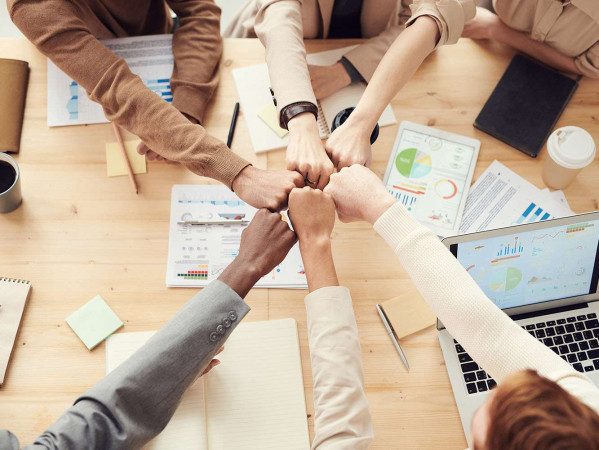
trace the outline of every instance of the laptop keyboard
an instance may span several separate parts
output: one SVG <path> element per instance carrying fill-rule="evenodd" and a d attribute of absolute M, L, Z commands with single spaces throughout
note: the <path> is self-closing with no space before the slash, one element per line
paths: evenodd
<path fill-rule="evenodd" d="M 581 315 L 521 326 L 535 338 L 540 341 L 573 366 L 579 372 L 599 371 L 599 321 L 595 313 Z M 496 384 L 495 380 L 477 365 L 460 344 L 454 339 L 455 348 L 457 352 L 468 394 L 474 394 L 487 391 L 493 388 Z"/>

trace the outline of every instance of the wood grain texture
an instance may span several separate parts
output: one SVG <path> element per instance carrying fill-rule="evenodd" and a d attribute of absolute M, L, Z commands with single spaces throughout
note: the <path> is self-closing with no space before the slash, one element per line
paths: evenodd
<path fill-rule="evenodd" d="M 17 158 L 22 174 L 23 205 L 11 215 L 0 215 L 0 275 L 31 280 L 33 289 L 5 386 L 0 391 L 0 427 L 12 430 L 25 445 L 29 443 L 73 403 L 74 399 L 104 376 L 104 343 L 90 353 L 65 324 L 65 317 L 99 293 L 125 323 L 124 332 L 158 329 L 195 293 L 195 289 L 165 288 L 171 185 L 187 183 L 213 183 L 176 166 L 150 162 L 147 174 L 137 176 L 141 195 L 132 194 L 127 177 L 106 178 L 104 145 L 115 140 L 109 124 L 48 129 L 46 125 L 46 59 L 24 40 L 4 39 L 0 41 L 0 57 L 26 59 L 32 68 L 21 150 Z M 351 288 L 361 340 L 366 384 L 376 436 L 373 448 L 464 449 L 466 444 L 434 328 L 430 328 L 401 341 L 412 369 L 407 373 L 380 322 L 374 304 L 414 288 L 385 242 L 366 224 L 337 224 L 334 231 L 333 249 L 341 283 Z M 392 102 L 398 120 L 410 120 L 482 140 L 475 180 L 495 158 L 542 189 L 541 173 L 545 150 L 536 161 L 473 128 L 471 124 L 510 61 L 512 51 L 499 45 L 462 40 L 459 44 L 439 49 L 425 61 L 421 69 Z M 226 40 L 221 65 L 221 81 L 206 121 L 207 130 L 224 141 L 237 97 L 230 70 L 264 61 L 264 50 L 257 40 Z M 313 415 L 312 384 L 303 297 L 306 291 L 254 289 L 246 300 L 253 309 L 246 320 L 292 317 L 298 321 L 308 413 Z M 588 130 L 599 143 L 599 81 L 584 79 L 557 125 L 578 125 Z M 594 161 L 565 192 L 574 212 L 584 212 L 599 209 L 599 161 Z M 284 168 L 284 151 L 254 156 L 242 110 L 232 149 L 260 167 Z M 382 176 L 397 130 L 395 126 L 383 128 L 374 148 L 373 170 Z M 351 44 L 356 41 L 308 41 L 309 53 Z"/>

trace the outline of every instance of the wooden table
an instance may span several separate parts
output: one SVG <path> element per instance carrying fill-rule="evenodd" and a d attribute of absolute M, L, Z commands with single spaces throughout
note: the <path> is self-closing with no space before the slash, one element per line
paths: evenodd
<path fill-rule="evenodd" d="M 48 129 L 46 125 L 46 59 L 24 40 L 0 39 L 0 57 L 27 59 L 32 66 L 21 152 L 17 157 L 22 173 L 23 204 L 15 213 L 0 216 L 0 275 L 31 280 L 33 291 L 5 386 L 0 391 L 0 428 L 10 429 L 27 445 L 72 404 L 73 400 L 104 376 L 104 343 L 90 353 L 65 323 L 65 318 L 93 296 L 101 294 L 125 323 L 124 332 L 159 329 L 193 294 L 196 290 L 165 288 L 171 186 L 176 183 L 205 183 L 213 181 L 198 177 L 180 167 L 151 162 L 147 175 L 139 175 L 140 195 L 133 194 L 127 177 L 106 178 L 105 143 L 115 141 L 109 124 Z M 376 314 L 374 304 L 414 288 L 384 241 L 367 224 L 337 224 L 334 231 L 333 249 L 341 283 L 351 288 L 360 333 L 366 387 L 374 422 L 375 440 L 373 448 L 426 448 L 463 449 L 466 445 L 434 327 L 401 341 L 413 369 L 407 373 Z M 463 39 L 458 45 L 441 48 L 427 59 L 412 81 L 397 95 L 392 104 L 398 120 L 411 120 L 482 140 L 475 178 L 496 158 L 539 187 L 544 187 L 540 174 L 546 151 L 534 160 L 474 129 L 471 124 L 511 59 L 511 50 L 488 43 L 482 44 Z M 311 433 L 313 422 L 312 385 L 303 299 L 305 291 L 254 289 L 246 299 L 252 309 L 247 321 L 292 317 L 298 320 L 306 397 Z M 221 66 L 221 83 L 206 123 L 208 131 L 224 141 L 237 95 L 231 76 L 232 69 L 264 61 L 264 50 L 257 40 L 226 40 Z M 557 125 L 575 124 L 588 129 L 599 144 L 599 81 L 584 80 Z M 579 213 L 599 209 L 599 161 L 593 162 L 565 192 L 573 210 Z M 252 150 L 244 118 L 240 117 L 232 149 L 261 167 L 284 168 L 284 150 L 256 157 Z M 374 147 L 373 169 L 382 176 L 398 126 L 384 127 Z M 355 43 L 351 41 L 312 41 L 307 44 L 310 53 Z"/>

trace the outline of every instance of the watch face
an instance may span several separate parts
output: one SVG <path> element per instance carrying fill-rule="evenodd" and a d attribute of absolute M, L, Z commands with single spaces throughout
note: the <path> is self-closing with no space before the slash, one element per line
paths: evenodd
<path fill-rule="evenodd" d="M 340 111 L 335 117 L 331 128 L 331 132 L 332 132 L 346 121 L 355 108 L 353 107 L 349 107 Z M 370 137 L 370 143 L 373 144 L 378 137 L 379 133 L 379 127 L 378 122 L 374 128 L 372 133 Z"/>

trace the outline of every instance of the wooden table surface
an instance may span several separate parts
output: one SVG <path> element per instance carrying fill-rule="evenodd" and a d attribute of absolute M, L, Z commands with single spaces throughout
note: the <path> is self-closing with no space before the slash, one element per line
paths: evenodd
<path fill-rule="evenodd" d="M 0 57 L 26 59 L 32 66 L 20 155 L 16 156 L 22 172 L 23 205 L 16 212 L 0 216 L 0 275 L 31 280 L 33 288 L 5 385 L 0 391 L 0 427 L 12 430 L 24 445 L 31 442 L 81 394 L 105 375 L 105 344 L 89 352 L 65 323 L 66 317 L 94 296 L 100 294 L 126 324 L 122 332 L 156 330 L 169 320 L 194 293 L 195 289 L 165 288 L 171 185 L 214 182 L 175 166 L 149 162 L 148 174 L 138 176 L 140 195 L 134 195 L 127 177 L 106 178 L 105 143 L 115 140 L 109 124 L 48 129 L 46 122 L 46 59 L 25 40 L 5 39 L 0 40 Z M 367 224 L 336 224 L 333 236 L 333 250 L 341 284 L 351 288 L 360 335 L 366 388 L 374 423 L 375 439 L 373 448 L 428 448 L 461 449 L 467 447 L 434 327 L 401 341 L 412 369 L 407 373 L 379 320 L 374 305 L 414 287 L 383 240 Z M 472 123 L 509 62 L 513 52 L 505 47 L 462 40 L 459 44 L 442 48 L 429 57 L 408 85 L 395 98 L 392 105 L 398 120 L 409 120 L 482 140 L 475 180 L 495 158 L 542 189 L 542 161 L 546 156 L 546 149 L 534 160 L 473 128 Z M 299 325 L 305 391 L 311 434 L 313 427 L 312 384 L 303 298 L 306 291 L 254 289 L 246 299 L 252 310 L 246 321 L 294 317 Z M 225 141 L 236 96 L 231 70 L 264 61 L 264 50 L 257 40 L 226 40 L 221 65 L 221 82 L 205 125 L 210 133 Z M 599 81 L 584 79 L 557 126 L 575 124 L 588 130 L 599 144 Z M 595 160 L 565 192 L 572 209 L 578 213 L 599 209 L 599 160 Z M 242 111 L 232 148 L 259 167 L 284 168 L 284 150 L 254 156 Z M 398 126 L 384 127 L 374 147 L 373 169 L 382 177 Z M 355 41 L 308 41 L 309 53 L 347 45 Z"/>

